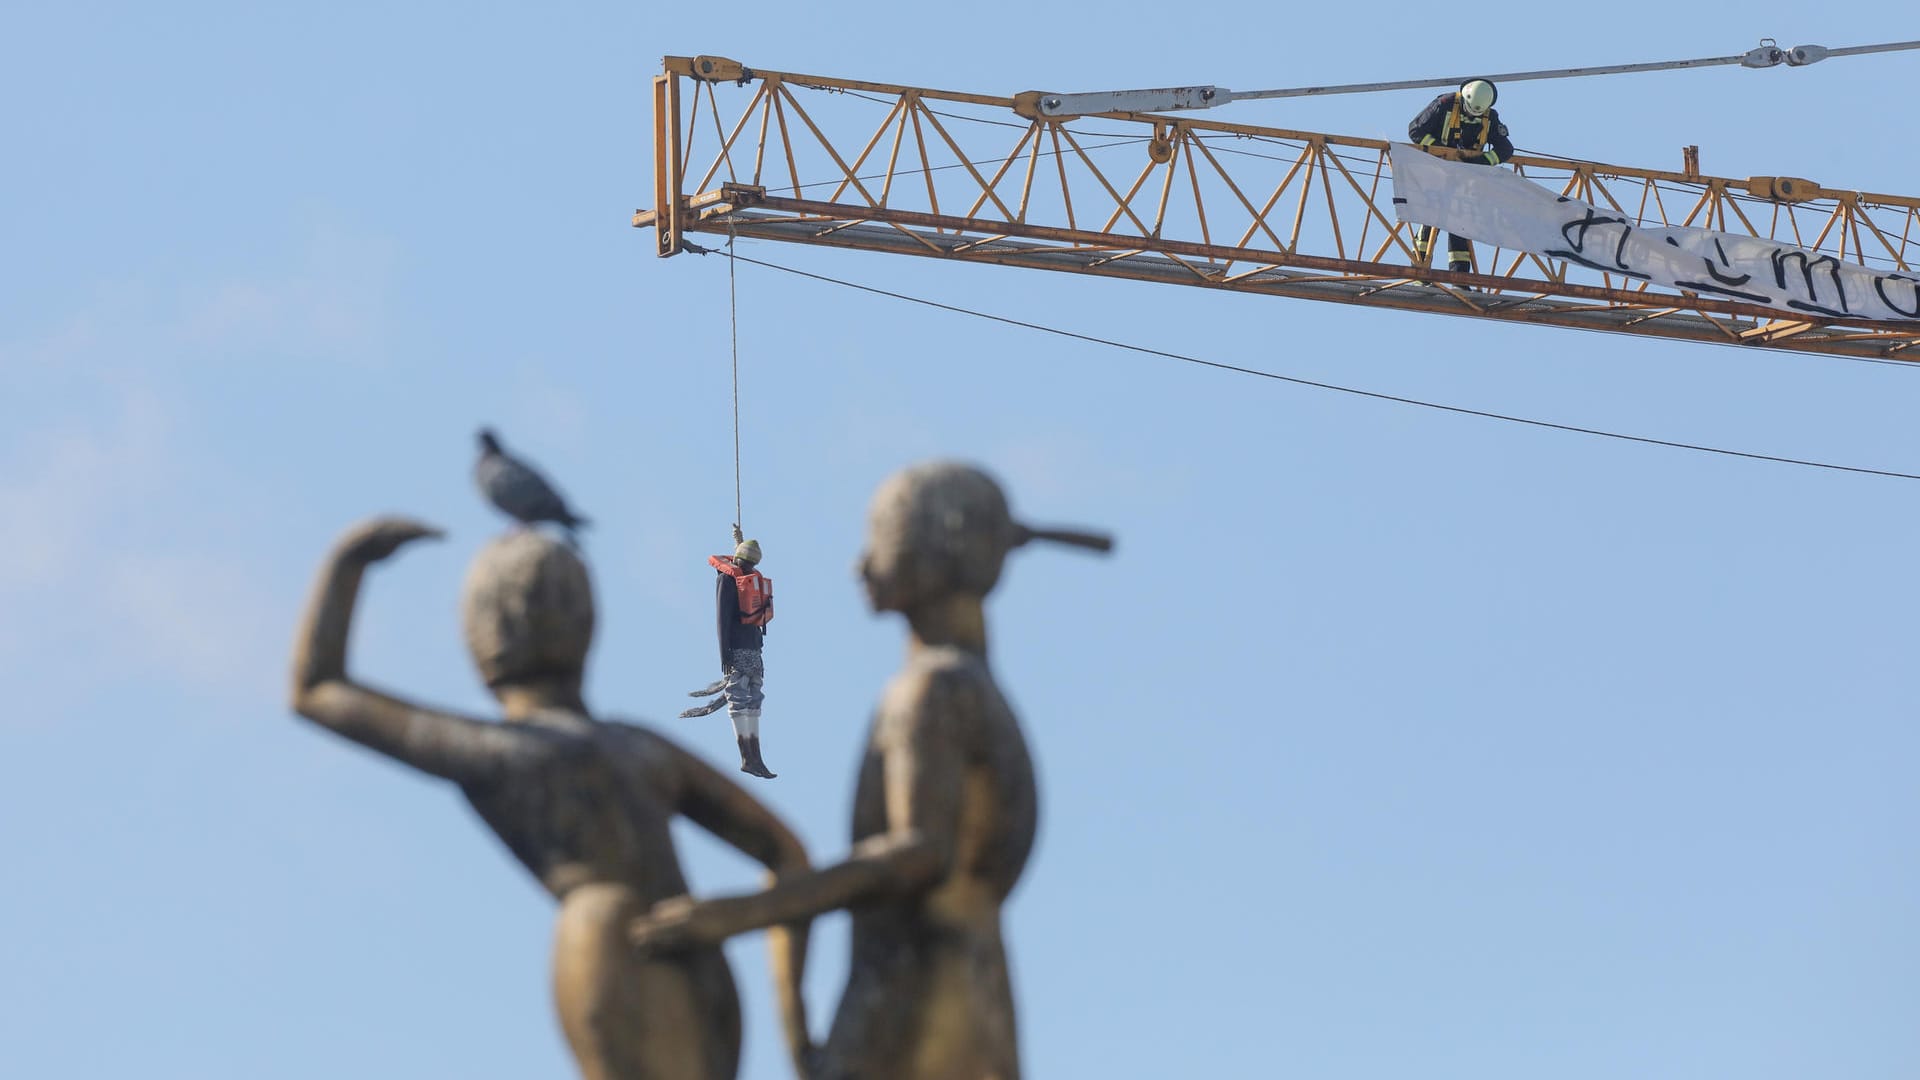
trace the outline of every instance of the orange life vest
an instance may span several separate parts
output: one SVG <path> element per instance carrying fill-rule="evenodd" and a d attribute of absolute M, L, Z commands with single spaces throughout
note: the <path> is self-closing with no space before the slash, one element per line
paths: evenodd
<path fill-rule="evenodd" d="M 773 618 L 773 590 L 771 580 L 757 571 L 744 568 L 734 563 L 731 557 L 724 555 L 711 555 L 709 559 L 710 566 L 732 578 L 735 586 L 743 624 L 765 627 Z"/>

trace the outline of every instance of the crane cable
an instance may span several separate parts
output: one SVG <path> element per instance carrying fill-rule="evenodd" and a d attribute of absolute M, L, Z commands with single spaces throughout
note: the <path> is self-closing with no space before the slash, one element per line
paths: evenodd
<path fill-rule="evenodd" d="M 733 528 L 740 529 L 743 523 L 742 502 L 739 402 L 737 289 L 734 269 L 738 259 L 734 251 L 736 236 L 733 224 L 729 219 L 728 229 L 729 308 L 730 312 L 732 375 L 732 409 L 733 443 L 736 489 L 736 511 Z"/>
<path fill-rule="evenodd" d="M 1124 112 L 1168 112 L 1215 108 L 1236 101 L 1363 93 L 1423 88 L 1458 87 L 1471 79 L 1484 79 L 1494 83 L 1644 72 L 1738 64 L 1750 68 L 1766 68 L 1784 64 L 1793 67 L 1806 66 L 1827 58 L 1920 49 L 1920 40 L 1836 48 L 1808 44 L 1783 49 L 1771 38 L 1763 38 L 1758 46 L 1740 54 L 1682 60 L 1458 76 L 1452 77 L 1244 91 L 1236 91 L 1213 85 L 1066 94 L 1041 91 L 1034 95 L 1035 107 L 1043 117 L 1054 118 Z"/>
<path fill-rule="evenodd" d="M 1170 359 L 1224 371 L 1367 398 L 1474 417 L 1617 440 L 1731 457 L 1897 479 L 1920 480 L 1919 474 L 1787 457 L 1608 431 L 1452 405 L 1318 381 L 1094 336 L 909 295 L 735 254 L 730 241 L 727 252 L 731 276 L 733 263 L 742 262 L 826 283 L 946 311 L 1098 345 Z M 682 249 L 703 255 L 719 253 L 681 238 Z"/>
<path fill-rule="evenodd" d="M 1804 66 L 1826 58 L 1916 49 L 1920 49 L 1920 41 L 1915 41 L 1837 48 L 1808 45 L 1782 49 L 1770 38 L 1763 38 L 1759 46 L 1742 54 L 1685 60 L 1529 71 L 1480 76 L 1470 75 L 1461 77 L 1240 92 L 1234 92 L 1235 100 L 1244 100 L 1457 86 L 1473 78 L 1483 78 L 1496 83 L 1658 71 L 1738 64 L 1750 68 L 1772 67 L 1784 62 L 1790 66 Z"/>

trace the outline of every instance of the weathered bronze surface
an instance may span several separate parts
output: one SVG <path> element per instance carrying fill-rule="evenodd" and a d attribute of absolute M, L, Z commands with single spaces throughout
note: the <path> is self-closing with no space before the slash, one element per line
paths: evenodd
<path fill-rule="evenodd" d="M 732 934 L 846 908 L 852 914 L 852 957 L 848 983 L 827 1041 L 813 1056 L 813 1080 L 1017 1080 L 1020 1074 L 1015 1009 L 1001 931 L 1000 908 L 1019 878 L 1035 838 L 1038 797 L 1025 739 L 987 664 L 983 604 L 1012 548 L 1035 538 L 1105 549 L 1105 537 L 1029 529 L 1014 522 L 998 484 L 976 468 L 936 462 L 905 470 L 886 481 L 874 497 L 860 573 L 874 610 L 902 612 L 910 628 L 906 665 L 882 693 L 856 786 L 853 852 L 837 866 L 788 875 L 757 895 L 696 901 L 682 897 L 660 903 L 633 927 L 634 940 L 665 956 L 677 947 L 708 948 Z"/>
<path fill-rule="evenodd" d="M 763 806 L 701 760 L 645 727 L 592 719 L 580 690 L 595 617 L 587 569 L 573 550 L 535 531 L 519 530 L 489 544 L 475 560 L 464 587 L 464 631 L 473 659 L 503 709 L 504 724 L 458 715 L 364 687 L 347 675 L 346 649 L 353 609 L 365 570 L 414 540 L 440 535 L 430 527 L 400 518 L 381 518 L 353 528 L 339 541 L 322 568 L 294 650 L 293 710 L 349 739 L 458 785 L 486 823 L 560 903 L 554 951 L 554 994 L 562 1027 L 587 1080 L 727 1080 L 737 1073 L 741 1017 L 734 982 L 721 952 L 712 945 L 647 956 L 629 944 L 627 928 L 639 912 L 688 890 L 668 831 L 671 818 L 681 813 L 774 871 L 804 869 L 807 857 L 795 836 Z M 799 986 L 805 949 L 805 919 L 796 917 L 769 935 L 785 1025 L 805 1037 Z M 804 1041 L 790 1047 L 800 1063 Z"/>

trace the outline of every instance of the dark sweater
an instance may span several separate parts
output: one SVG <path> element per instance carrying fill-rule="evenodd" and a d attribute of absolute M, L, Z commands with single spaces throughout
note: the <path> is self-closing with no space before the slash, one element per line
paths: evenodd
<path fill-rule="evenodd" d="M 742 622 L 737 588 L 732 577 L 723 572 L 716 571 L 717 583 L 716 600 L 720 657 L 723 672 L 730 668 L 730 653 L 737 649 L 761 650 L 763 646 L 764 628 Z"/>

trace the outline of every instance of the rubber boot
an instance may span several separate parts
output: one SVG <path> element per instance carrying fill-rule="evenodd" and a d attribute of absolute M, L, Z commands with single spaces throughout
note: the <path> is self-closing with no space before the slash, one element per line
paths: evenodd
<path fill-rule="evenodd" d="M 766 765 L 761 755 L 760 738 L 756 735 L 747 737 L 747 752 L 750 757 L 753 768 L 749 770 L 752 774 L 762 778 L 769 779 L 778 777 Z"/>
<path fill-rule="evenodd" d="M 750 740 L 748 736 L 736 736 L 741 759 L 740 771 L 756 776 L 760 775 L 754 764 L 755 759 Z"/>

